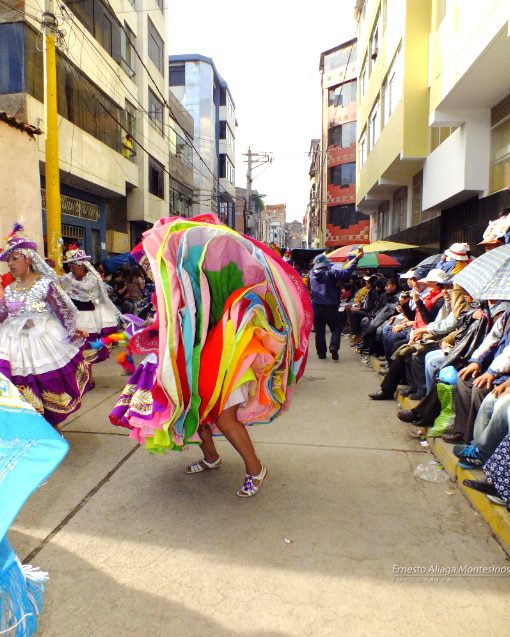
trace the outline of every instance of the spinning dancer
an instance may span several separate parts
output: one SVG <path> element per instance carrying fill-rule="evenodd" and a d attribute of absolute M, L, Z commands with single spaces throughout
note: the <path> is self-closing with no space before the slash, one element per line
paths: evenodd
<path fill-rule="evenodd" d="M 84 361 L 81 349 L 83 340 L 76 326 L 76 310 L 67 294 L 63 291 L 54 272 L 37 253 L 37 245 L 21 235 L 23 228 L 16 224 L 0 257 L 0 261 L 6 262 L 15 281 L 4 290 L 0 286 L 0 371 L 15 384 L 27 401 L 53 425 L 57 425 L 78 408 L 89 381 L 89 366 Z"/>
<path fill-rule="evenodd" d="M 28 497 L 56 468 L 68 451 L 68 444 L 22 397 L 14 385 L 0 373 L 0 581 L 0 634 L 12 637 L 28 637 L 36 633 L 39 615 L 42 609 L 42 597 L 48 574 L 30 566 L 21 564 L 8 541 L 6 533 Z"/>
<path fill-rule="evenodd" d="M 90 356 L 90 349 L 87 353 L 87 359 L 93 363 L 102 361 L 109 357 L 110 348 L 99 340 L 117 331 L 118 325 L 119 312 L 109 297 L 106 286 L 100 275 L 90 262 L 90 257 L 86 255 L 85 251 L 73 246 L 66 254 L 66 259 L 63 263 L 69 264 L 71 272 L 62 277 L 61 281 L 64 289 L 69 295 L 78 312 L 77 322 L 79 329 L 87 333 L 89 346 L 98 353 L 94 356 Z"/>
<path fill-rule="evenodd" d="M 131 437 L 145 444 L 149 451 L 180 450 L 190 444 L 200 444 L 204 458 L 186 467 L 186 473 L 193 475 L 220 467 L 221 461 L 213 441 L 214 433 L 222 433 L 243 458 L 246 471 L 244 482 L 236 495 L 249 498 L 257 493 L 267 472 L 255 452 L 246 425 L 271 422 L 288 406 L 296 382 L 304 372 L 308 350 L 308 340 L 312 322 L 312 312 L 307 293 L 298 274 L 267 247 L 220 224 L 215 215 L 204 215 L 190 220 L 174 217 L 162 220 L 144 235 L 142 245 L 154 275 L 157 312 L 153 323 L 135 334 L 129 345 L 134 352 L 149 355 L 134 373 L 110 416 L 112 423 L 131 428 Z M 132 255 L 141 257 L 136 248 Z"/>

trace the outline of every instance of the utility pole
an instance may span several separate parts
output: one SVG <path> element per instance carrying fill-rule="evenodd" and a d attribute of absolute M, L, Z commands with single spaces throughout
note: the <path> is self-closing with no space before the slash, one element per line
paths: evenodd
<path fill-rule="evenodd" d="M 248 165 L 247 172 L 246 200 L 244 226 L 245 224 L 245 233 L 248 231 L 247 222 L 251 217 L 252 210 L 251 207 L 251 198 L 252 176 L 252 154 L 251 147 L 249 147 L 247 155 L 247 161 Z"/>
<path fill-rule="evenodd" d="M 45 168 L 46 212 L 47 248 L 48 257 L 55 262 L 57 271 L 61 270 L 62 266 L 61 210 L 58 137 L 56 51 L 55 37 L 58 27 L 55 15 L 55 0 L 45 0 L 45 9 L 42 22 L 44 37 L 44 90 L 45 112 Z"/>
<path fill-rule="evenodd" d="M 245 215 L 244 219 L 245 223 L 245 231 L 248 235 L 252 233 L 253 229 L 247 227 L 249 221 L 253 220 L 252 197 L 253 170 L 267 163 L 272 163 L 272 156 L 268 153 L 255 152 L 251 151 L 251 147 L 249 147 L 248 152 L 242 154 L 248 158 L 244 161 L 248 163 L 247 173 L 246 178 L 247 176 Z M 259 218 L 257 221 L 256 230 L 254 234 L 257 239 L 262 240 L 261 233 L 261 224 Z"/>

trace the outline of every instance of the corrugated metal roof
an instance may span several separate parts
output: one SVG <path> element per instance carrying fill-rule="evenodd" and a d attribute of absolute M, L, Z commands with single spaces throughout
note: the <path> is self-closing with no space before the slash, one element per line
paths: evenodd
<path fill-rule="evenodd" d="M 38 128 L 27 123 L 23 122 L 19 120 L 14 116 L 10 115 L 4 111 L 0 111 L 0 121 L 4 121 L 9 125 L 20 130 L 24 131 L 28 134 L 32 136 L 42 134 L 42 131 Z"/>

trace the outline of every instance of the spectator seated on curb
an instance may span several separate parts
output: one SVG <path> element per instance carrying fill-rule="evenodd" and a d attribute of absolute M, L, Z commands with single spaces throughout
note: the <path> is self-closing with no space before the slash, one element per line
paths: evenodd
<path fill-rule="evenodd" d="M 376 287 L 378 279 L 375 275 L 363 277 L 365 283 L 364 292 L 355 298 L 348 312 L 348 318 L 350 331 L 353 345 L 357 345 L 361 339 L 361 322 L 363 318 L 371 316 L 377 304 L 380 293 L 380 288 Z M 361 296 L 361 300 L 357 300 Z"/>
<path fill-rule="evenodd" d="M 373 313 L 373 316 L 362 319 L 362 339 L 359 345 L 361 351 L 366 354 L 382 352 L 382 327 L 385 322 L 395 314 L 399 300 L 398 279 L 390 278 L 385 281 L 384 288 L 384 292 L 380 295 Z"/>
<path fill-rule="evenodd" d="M 416 305 L 415 301 L 411 299 L 410 291 L 404 290 L 399 293 L 399 301 L 396 308 L 397 314 L 387 320 L 383 325 L 381 331 L 381 338 L 384 355 L 389 364 L 392 355 L 398 347 L 409 340 L 411 329 L 415 319 Z M 424 269 L 418 269 L 414 268 L 399 276 L 401 279 L 406 281 L 410 290 L 417 290 L 423 300 L 428 294 L 428 288 L 421 280 L 428 272 Z"/>
<path fill-rule="evenodd" d="M 379 391 L 368 395 L 373 400 L 392 400 L 399 384 L 405 376 L 406 368 L 406 363 L 410 363 L 410 356 L 418 352 L 424 357 L 429 344 L 423 341 L 418 343 L 413 340 L 411 332 L 410 340 L 393 353 L 391 364 Z M 429 288 L 429 294 L 423 301 L 415 290 L 411 295 L 416 304 L 416 313 L 413 328 L 420 328 L 435 320 L 444 303 L 444 296 L 441 284 L 447 277 L 446 273 L 438 269 L 432 269 L 423 280 Z M 411 393 L 418 392 L 422 388 L 412 388 Z"/>
<path fill-rule="evenodd" d="M 469 445 L 454 445 L 453 452 L 459 459 L 459 466 L 469 469 L 482 467 L 496 450 L 498 446 L 509 432 L 508 411 L 510 407 L 510 378 L 493 389 L 484 399 L 477 414 L 474 425 L 473 443 Z"/>
<path fill-rule="evenodd" d="M 437 267 L 452 276 L 456 274 L 466 267 L 471 260 L 469 255 L 470 247 L 467 243 L 453 243 L 444 253 L 441 258 L 441 260 Z"/>
<path fill-rule="evenodd" d="M 432 427 L 441 409 L 437 391 L 437 374 L 441 369 L 452 366 L 458 371 L 462 370 L 467 365 L 473 354 L 487 335 L 493 324 L 507 309 L 507 304 L 495 301 L 479 306 L 470 306 L 467 311 L 461 314 L 461 321 L 452 343 L 450 335 L 439 344 L 444 352 L 443 361 L 439 368 L 435 371 L 430 389 L 420 403 L 410 410 L 399 411 L 398 417 L 401 421 L 424 427 Z"/>
<path fill-rule="evenodd" d="M 510 310 L 508 309 L 495 322 L 491 330 L 482 343 L 474 352 L 466 367 L 459 372 L 455 405 L 455 419 L 451 431 L 444 432 L 443 439 L 449 443 L 462 443 L 469 444 L 473 436 L 474 422 L 481 404 L 486 395 L 492 390 L 493 385 L 497 385 L 504 381 L 503 375 L 510 373 Z"/>

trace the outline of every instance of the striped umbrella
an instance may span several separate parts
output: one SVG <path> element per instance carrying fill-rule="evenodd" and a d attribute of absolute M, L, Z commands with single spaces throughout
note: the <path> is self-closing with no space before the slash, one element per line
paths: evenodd
<path fill-rule="evenodd" d="M 400 263 L 395 259 L 389 255 L 373 253 L 370 253 L 363 256 L 358 263 L 357 268 L 361 269 L 365 268 L 369 269 L 376 268 L 396 268 L 400 267 Z"/>
<path fill-rule="evenodd" d="M 347 259 L 351 253 L 355 254 L 361 244 L 353 244 L 351 245 L 343 246 L 334 250 L 327 254 L 328 258 L 332 261 L 337 262 L 341 262 L 347 260 Z"/>
<path fill-rule="evenodd" d="M 504 245 L 483 254 L 474 260 L 458 274 L 453 277 L 453 282 L 465 289 L 473 298 L 480 300 L 510 300 L 510 245 Z"/>

